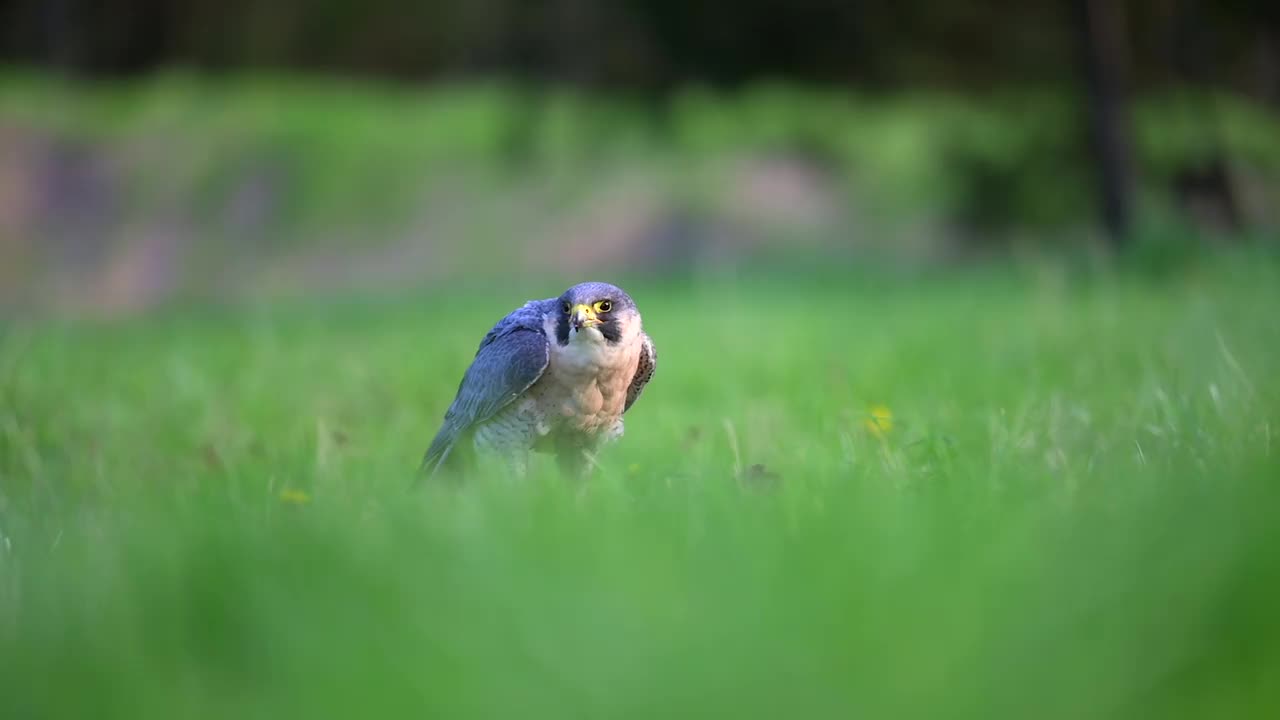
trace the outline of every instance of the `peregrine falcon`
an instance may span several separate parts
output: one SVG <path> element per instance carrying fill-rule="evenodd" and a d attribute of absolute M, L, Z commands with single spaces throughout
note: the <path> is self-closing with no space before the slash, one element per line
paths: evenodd
<path fill-rule="evenodd" d="M 574 285 L 557 298 L 530 301 L 501 319 L 484 337 L 423 460 L 423 475 L 433 474 L 469 445 L 481 453 L 502 458 L 519 474 L 525 474 L 530 451 L 554 452 L 564 472 L 580 476 L 590 469 L 596 450 L 623 434 L 623 414 L 631 408 L 655 372 L 656 360 L 654 345 L 642 327 L 641 316 L 632 298 L 618 287 L 600 281 Z"/>

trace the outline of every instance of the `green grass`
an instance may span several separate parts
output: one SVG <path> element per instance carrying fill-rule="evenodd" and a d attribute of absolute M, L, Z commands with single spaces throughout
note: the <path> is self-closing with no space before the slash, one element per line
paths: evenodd
<path fill-rule="evenodd" d="M 1280 524 L 1276 523 L 1280 438 L 1280 270 L 1272 260 L 1219 261 L 1159 279 L 981 271 L 918 279 L 744 277 L 630 284 L 660 350 L 659 370 L 597 478 L 580 488 L 541 471 L 523 483 L 487 477 L 459 489 L 408 494 L 407 484 L 481 332 L 520 300 L 559 291 L 549 283 L 363 301 L 178 311 L 114 324 L 9 323 L 0 354 L 0 718 L 105 717 L 784 717 L 1272 717 L 1280 702 Z M 873 405 L 892 408 L 893 428 L 877 436 L 864 424 Z"/>

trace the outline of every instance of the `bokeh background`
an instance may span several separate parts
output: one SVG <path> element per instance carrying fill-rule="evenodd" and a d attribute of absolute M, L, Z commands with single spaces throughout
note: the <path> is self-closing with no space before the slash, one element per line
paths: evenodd
<path fill-rule="evenodd" d="M 8 0 L 0 11 L 0 302 L 11 308 L 122 314 L 177 300 L 416 287 L 459 278 L 608 275 L 621 269 L 659 274 L 801 258 L 857 263 L 956 264 L 1019 252 L 1120 253 L 1156 264 L 1224 245 L 1271 241 L 1280 225 L 1280 15 L 1274 3 L 1189 0 L 1056 1 L 806 0 L 791 3 L 550 0 L 260 2 Z"/>

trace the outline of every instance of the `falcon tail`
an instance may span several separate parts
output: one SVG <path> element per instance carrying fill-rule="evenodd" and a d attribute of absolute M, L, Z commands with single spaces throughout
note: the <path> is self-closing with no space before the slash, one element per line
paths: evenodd
<path fill-rule="evenodd" d="M 413 484 L 416 487 L 426 480 L 432 478 L 446 464 L 454 448 L 456 439 L 453 434 L 448 432 L 448 428 L 443 428 L 435 437 L 425 454 Z"/>

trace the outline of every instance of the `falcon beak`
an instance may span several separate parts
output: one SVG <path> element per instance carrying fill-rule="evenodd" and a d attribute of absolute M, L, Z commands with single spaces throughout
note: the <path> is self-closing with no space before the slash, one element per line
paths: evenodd
<path fill-rule="evenodd" d="M 592 327 L 600 325 L 601 323 L 596 314 L 590 307 L 584 304 L 578 304 L 571 309 L 570 316 L 571 324 L 575 330 L 580 330 L 585 327 Z"/>

